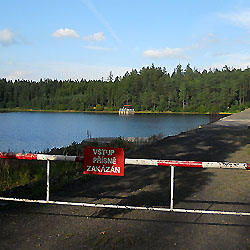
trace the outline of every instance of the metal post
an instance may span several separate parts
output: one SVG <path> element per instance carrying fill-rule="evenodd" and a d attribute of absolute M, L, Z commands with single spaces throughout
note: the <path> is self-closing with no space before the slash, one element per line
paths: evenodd
<path fill-rule="evenodd" d="M 176 167 L 172 166 L 171 167 L 171 178 L 170 176 L 171 180 L 171 184 L 170 195 L 170 210 L 173 210 L 174 206 L 174 168 Z"/>
<path fill-rule="evenodd" d="M 47 187 L 46 198 L 46 202 L 49 202 L 49 185 L 50 171 L 50 162 L 51 161 L 47 160 Z"/>

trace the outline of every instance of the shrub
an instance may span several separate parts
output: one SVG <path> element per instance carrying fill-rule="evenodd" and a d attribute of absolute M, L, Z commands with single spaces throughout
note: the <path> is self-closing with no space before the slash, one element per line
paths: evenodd
<path fill-rule="evenodd" d="M 103 107 L 101 104 L 97 104 L 95 110 L 96 111 L 103 111 L 104 108 Z"/>

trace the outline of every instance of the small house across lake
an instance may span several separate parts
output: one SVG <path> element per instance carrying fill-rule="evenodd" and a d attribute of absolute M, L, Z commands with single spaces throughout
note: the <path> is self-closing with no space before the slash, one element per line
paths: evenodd
<path fill-rule="evenodd" d="M 124 105 L 123 107 L 119 109 L 119 115 L 128 115 L 136 113 L 135 112 L 133 108 L 132 109 L 131 105 Z"/>

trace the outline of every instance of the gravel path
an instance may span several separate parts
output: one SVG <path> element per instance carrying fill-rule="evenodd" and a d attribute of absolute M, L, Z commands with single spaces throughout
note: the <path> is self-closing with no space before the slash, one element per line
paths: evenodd
<path fill-rule="evenodd" d="M 129 249 L 227 249 L 250 249 L 250 217 L 244 216 L 212 215 L 205 215 L 114 209 L 101 209 L 80 207 L 11 203 L 6 206 L 0 206 L 0 249 Z M 152 145 L 147 146 L 125 157 L 139 158 L 214 161 L 250 162 L 250 109 L 242 113 L 233 115 L 215 123 L 172 137 L 166 138 Z M 52 194 L 51 199 L 93 202 L 110 204 L 169 207 L 169 180 L 170 168 L 163 167 L 125 166 L 125 177 L 107 177 L 97 176 L 85 183 L 78 181 L 66 187 L 62 192 Z M 250 172 L 243 170 L 212 170 L 176 168 L 175 185 L 175 208 L 200 209 L 250 212 Z"/>

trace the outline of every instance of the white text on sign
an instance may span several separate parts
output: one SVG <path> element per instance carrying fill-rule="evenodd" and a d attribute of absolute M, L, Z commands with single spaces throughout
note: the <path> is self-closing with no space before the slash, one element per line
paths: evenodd
<path fill-rule="evenodd" d="M 103 166 L 104 167 L 96 166 L 87 166 L 87 171 L 91 171 L 101 173 L 120 173 L 120 167 L 116 167 L 112 166 L 113 167 Z"/>
<path fill-rule="evenodd" d="M 86 174 L 109 175 L 122 176 L 124 176 L 124 152 L 122 148 L 100 147 L 85 147 L 84 150 L 84 169 L 83 173 Z"/>

